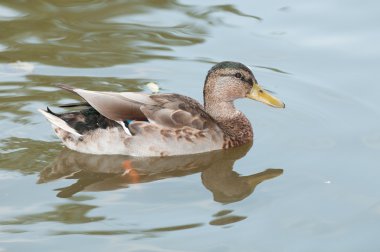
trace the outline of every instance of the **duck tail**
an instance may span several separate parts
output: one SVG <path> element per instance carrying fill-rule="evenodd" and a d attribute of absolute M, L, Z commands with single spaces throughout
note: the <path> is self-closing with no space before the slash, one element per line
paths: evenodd
<path fill-rule="evenodd" d="M 47 106 L 47 110 L 46 111 L 51 114 L 55 116 L 59 117 L 59 114 L 55 113 Z"/>
<path fill-rule="evenodd" d="M 46 118 L 53 126 L 53 128 L 59 128 L 74 135 L 74 136 L 78 137 L 82 136 L 81 134 L 77 132 L 74 128 L 71 127 L 63 120 L 58 115 L 53 112 L 48 108 L 47 109 L 47 110 L 38 109 L 39 112 L 43 114 Z"/>

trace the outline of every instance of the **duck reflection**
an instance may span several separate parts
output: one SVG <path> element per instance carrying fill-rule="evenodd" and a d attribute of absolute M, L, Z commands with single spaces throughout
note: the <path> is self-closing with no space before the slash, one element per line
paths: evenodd
<path fill-rule="evenodd" d="M 63 178 L 70 179 L 76 179 L 75 183 L 67 187 L 56 189 L 60 192 L 56 196 L 65 198 L 70 197 L 81 191 L 100 191 L 113 190 L 127 187 L 131 184 L 149 182 L 167 178 L 184 176 L 200 172 L 203 185 L 212 192 L 215 201 L 225 203 L 229 203 L 239 201 L 247 197 L 253 192 L 257 185 L 264 181 L 282 175 L 283 169 L 270 169 L 254 174 L 247 176 L 240 176 L 237 172 L 233 171 L 233 166 L 235 161 L 245 156 L 252 145 L 247 145 L 229 150 L 217 151 L 192 155 L 167 157 L 161 157 L 139 158 L 123 156 L 91 155 L 64 149 L 51 164 L 44 168 L 37 183 L 45 183 L 54 180 Z"/>

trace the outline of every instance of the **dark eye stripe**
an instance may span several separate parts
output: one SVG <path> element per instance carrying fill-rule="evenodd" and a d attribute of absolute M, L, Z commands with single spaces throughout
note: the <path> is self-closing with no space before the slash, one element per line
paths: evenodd
<path fill-rule="evenodd" d="M 238 72 L 239 73 L 231 74 L 222 74 L 219 76 L 234 76 L 234 77 L 239 79 L 251 85 L 253 85 L 254 84 L 252 78 L 246 79 L 245 78 L 242 74 Z"/>

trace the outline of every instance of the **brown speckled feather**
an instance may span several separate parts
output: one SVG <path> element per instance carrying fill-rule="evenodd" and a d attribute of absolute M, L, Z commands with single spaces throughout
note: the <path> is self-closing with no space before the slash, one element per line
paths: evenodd
<path fill-rule="evenodd" d="M 150 98 L 155 102 L 154 105 L 144 105 L 141 109 L 149 121 L 168 127 L 176 128 L 180 128 L 185 126 L 199 130 L 214 129 L 219 127 L 216 121 L 204 111 L 203 106 L 198 102 L 192 98 L 176 94 L 160 94 L 158 95 L 151 95 Z"/>

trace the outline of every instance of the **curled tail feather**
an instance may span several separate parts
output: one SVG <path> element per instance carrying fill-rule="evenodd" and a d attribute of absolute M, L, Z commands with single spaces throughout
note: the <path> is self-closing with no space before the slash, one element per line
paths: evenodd
<path fill-rule="evenodd" d="M 50 123 L 56 127 L 57 127 L 78 137 L 79 137 L 83 136 L 79 133 L 73 128 L 68 125 L 65 121 L 58 117 L 58 115 L 53 112 L 48 108 L 47 109 L 47 110 L 38 109 L 39 112 L 43 114 Z"/>

